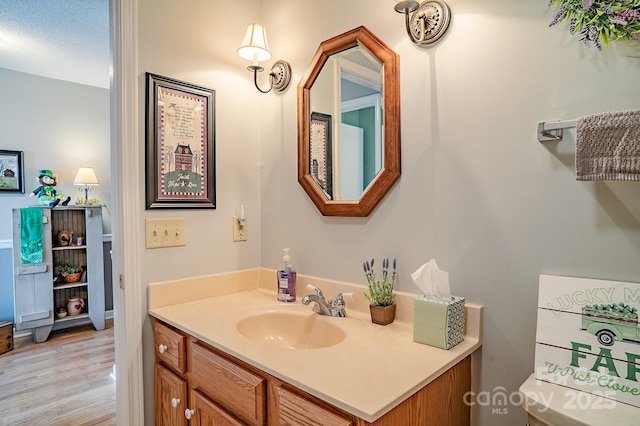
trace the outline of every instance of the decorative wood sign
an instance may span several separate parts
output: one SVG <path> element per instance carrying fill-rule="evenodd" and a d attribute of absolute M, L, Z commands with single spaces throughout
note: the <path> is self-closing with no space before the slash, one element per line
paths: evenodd
<path fill-rule="evenodd" d="M 606 406 L 606 398 L 640 407 L 640 326 L 638 322 L 638 311 L 640 307 L 640 284 L 614 281 L 542 275 L 539 282 L 539 293 L 535 364 L 535 375 L 536 379 L 558 384 L 594 395 L 589 404 Z"/>

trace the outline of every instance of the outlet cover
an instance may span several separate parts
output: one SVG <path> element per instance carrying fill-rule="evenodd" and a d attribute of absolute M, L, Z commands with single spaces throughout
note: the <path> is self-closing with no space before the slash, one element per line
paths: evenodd
<path fill-rule="evenodd" d="M 237 216 L 233 216 L 233 241 L 236 242 L 247 241 L 248 237 L 248 229 L 247 220 L 245 219 L 243 226 L 240 226 L 238 222 Z"/>

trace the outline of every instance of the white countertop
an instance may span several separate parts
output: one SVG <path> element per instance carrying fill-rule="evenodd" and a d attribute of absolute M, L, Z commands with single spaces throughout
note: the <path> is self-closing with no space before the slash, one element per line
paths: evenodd
<path fill-rule="evenodd" d="M 300 298 L 294 303 L 280 303 L 275 300 L 275 292 L 258 289 L 151 308 L 149 314 L 211 345 L 352 414 L 370 422 L 374 421 L 480 347 L 480 306 L 467 304 L 467 323 L 465 340 L 450 350 L 444 350 L 413 342 L 412 325 L 398 321 L 386 326 L 371 324 L 369 315 L 355 310 L 350 311 L 347 301 L 347 318 L 320 317 L 324 321 L 328 321 L 340 327 L 346 336 L 342 342 L 330 347 L 306 350 L 282 348 L 252 341 L 241 335 L 234 326 L 240 319 L 267 311 L 280 311 L 311 312 L 311 306 L 301 305 Z M 384 392 L 372 392 L 381 388 Z"/>

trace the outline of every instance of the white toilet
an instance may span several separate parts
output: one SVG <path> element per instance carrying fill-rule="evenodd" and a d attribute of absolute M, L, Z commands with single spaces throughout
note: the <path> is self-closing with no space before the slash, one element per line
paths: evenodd
<path fill-rule="evenodd" d="M 519 390 L 522 397 L 522 406 L 528 412 L 529 426 L 640 426 L 640 408 L 616 401 L 562 386 L 538 380 L 532 374 L 521 386 Z"/>

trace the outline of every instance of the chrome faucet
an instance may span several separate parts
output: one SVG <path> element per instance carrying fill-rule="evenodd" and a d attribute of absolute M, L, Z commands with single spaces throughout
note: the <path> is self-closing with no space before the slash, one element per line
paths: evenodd
<path fill-rule="evenodd" d="M 323 293 L 319 288 L 310 284 L 306 286 L 311 290 L 315 290 L 315 294 L 310 294 L 303 297 L 302 302 L 303 305 L 308 305 L 312 302 L 314 302 L 313 311 L 321 315 L 336 317 L 346 317 L 344 298 L 346 296 L 352 296 L 354 293 L 340 293 L 336 296 L 335 301 L 329 300 L 325 300 Z"/>

